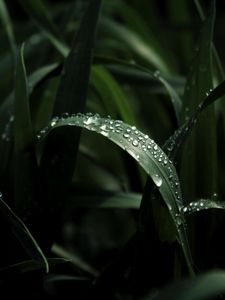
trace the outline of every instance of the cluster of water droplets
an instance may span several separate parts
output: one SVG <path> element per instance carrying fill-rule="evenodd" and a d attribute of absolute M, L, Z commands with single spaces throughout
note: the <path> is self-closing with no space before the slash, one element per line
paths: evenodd
<path fill-rule="evenodd" d="M 161 165 L 165 174 L 169 181 L 176 199 L 181 208 L 181 194 L 179 182 L 174 168 L 172 163 L 158 145 L 147 135 L 142 133 L 134 126 L 127 125 L 120 120 L 114 120 L 109 117 L 105 118 L 101 118 L 98 114 L 87 113 L 83 114 L 78 113 L 73 115 L 64 114 L 63 116 L 54 118 L 47 127 L 40 132 L 36 138 L 40 140 L 48 134 L 53 128 L 64 125 L 79 126 L 98 133 L 112 140 L 137 160 L 144 167 L 147 156 L 157 162 L 156 164 Z M 158 172 L 154 174 L 149 174 L 158 188 L 162 186 L 164 180 Z"/>
<path fill-rule="evenodd" d="M 214 201 L 207 199 L 199 199 L 201 200 L 190 202 L 186 207 L 185 205 L 182 209 L 184 214 L 192 214 L 198 212 L 202 210 L 213 209 L 211 208 L 220 209 L 225 209 L 225 202 Z"/>

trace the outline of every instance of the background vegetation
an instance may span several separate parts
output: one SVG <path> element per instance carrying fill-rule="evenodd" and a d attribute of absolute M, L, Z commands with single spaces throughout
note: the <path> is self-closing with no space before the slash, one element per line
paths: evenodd
<path fill-rule="evenodd" d="M 0 234 L 1 238 L 0 257 L 0 297 L 19 296 L 32 299 L 135 299 L 222 299 L 225 291 L 224 225 L 225 170 L 224 149 L 225 130 L 224 35 L 224 1 L 190 1 L 186 0 L 156 1 L 117 0 L 61 1 L 26 0 L 8 1 L 0 0 L 0 55 L 0 191 Z"/>

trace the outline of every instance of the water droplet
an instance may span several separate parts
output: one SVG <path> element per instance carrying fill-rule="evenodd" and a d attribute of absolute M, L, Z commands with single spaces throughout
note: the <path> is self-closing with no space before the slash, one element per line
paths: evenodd
<path fill-rule="evenodd" d="M 161 177 L 157 174 L 156 174 L 152 176 L 152 178 L 157 187 L 161 187 L 162 183 L 163 182 Z"/>
<path fill-rule="evenodd" d="M 128 133 L 124 133 L 123 136 L 125 139 L 129 138 L 130 136 Z"/>
<path fill-rule="evenodd" d="M 153 149 L 156 150 L 158 149 L 158 146 L 156 145 L 154 145 Z"/>
<path fill-rule="evenodd" d="M 133 146 L 137 147 L 139 144 L 138 140 L 134 139 L 132 143 Z"/>

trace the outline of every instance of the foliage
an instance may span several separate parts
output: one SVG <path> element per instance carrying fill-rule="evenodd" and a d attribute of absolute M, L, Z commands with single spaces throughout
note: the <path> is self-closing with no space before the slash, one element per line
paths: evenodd
<path fill-rule="evenodd" d="M 0 0 L 1 37 L 0 84 L 0 158 L 0 222 L 1 226 L 0 295 L 9 297 L 14 295 L 38 299 L 46 298 L 57 299 L 137 299 L 142 300 L 223 298 L 225 287 L 223 270 L 225 264 L 223 238 L 225 199 L 224 181 L 225 169 L 223 147 L 225 135 L 225 86 L 223 66 L 224 62 L 216 50 L 218 39 L 215 20 L 224 25 L 223 14 L 218 8 L 224 5 L 213 0 L 204 6 L 199 1 L 175 0 L 166 2 L 113 0 L 109 1 L 95 0 L 60 1 L 28 0 L 8 1 Z"/>

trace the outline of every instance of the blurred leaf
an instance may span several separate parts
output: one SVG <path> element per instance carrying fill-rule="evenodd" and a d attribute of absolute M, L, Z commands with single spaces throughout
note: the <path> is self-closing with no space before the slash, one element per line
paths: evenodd
<path fill-rule="evenodd" d="M 175 90 L 169 82 L 158 70 L 154 72 L 153 73 L 150 69 L 140 65 L 133 62 L 128 62 L 124 60 L 113 58 L 112 57 L 96 56 L 94 62 L 97 64 L 102 64 L 106 66 L 106 67 L 109 66 L 109 71 L 112 67 L 115 71 L 115 67 L 117 67 L 117 71 L 122 72 L 126 72 L 130 73 L 131 72 L 136 73 L 135 75 L 139 78 L 140 74 L 141 71 L 142 75 L 148 76 L 149 79 L 154 80 L 159 82 L 163 85 L 170 97 L 177 119 L 178 121 L 180 118 L 180 114 L 182 106 L 182 104 L 181 100 L 179 96 Z"/>
<path fill-rule="evenodd" d="M 65 62 L 55 101 L 55 105 L 53 109 L 53 115 L 67 113 L 72 113 L 84 110 L 85 106 L 91 65 L 94 45 L 96 28 L 101 5 L 101 0 L 90 0 L 86 11 L 74 40 L 72 48 Z M 66 131 L 62 130 L 53 135 L 46 141 L 40 165 L 40 169 L 42 184 L 42 197 L 46 200 L 43 205 L 45 208 L 44 222 L 48 223 L 50 211 L 52 218 L 52 227 L 48 229 L 51 231 L 50 235 L 57 232 L 55 224 L 58 224 L 58 214 L 61 213 L 62 206 L 64 205 L 63 201 L 68 191 L 68 187 L 71 181 L 74 170 L 76 158 L 76 153 L 78 148 L 80 136 L 80 131 L 70 127 L 71 130 Z M 59 146 L 58 141 L 61 141 Z"/>
<path fill-rule="evenodd" d="M 2 269 L 0 269 L 0 275 L 13 277 L 14 274 L 17 275 L 32 271 L 43 269 L 43 263 L 41 263 L 37 261 L 32 260 L 28 260 L 26 261 L 22 261 L 22 262 L 11 265 Z M 62 258 L 46 258 L 48 263 L 49 267 L 54 266 L 56 265 L 70 262 L 70 260 Z"/>
<path fill-rule="evenodd" d="M 141 199 L 141 194 L 133 193 L 121 193 L 123 192 L 113 193 L 109 192 L 95 193 L 92 192 L 89 196 L 89 194 L 73 195 L 69 196 L 68 201 L 67 199 L 66 209 L 69 211 L 73 210 L 79 207 L 93 208 L 97 207 L 98 208 L 110 208 L 133 209 L 137 209 L 140 207 Z"/>
<path fill-rule="evenodd" d="M 49 271 L 49 267 L 48 262 L 42 251 L 35 240 L 26 226 L 22 221 L 11 209 L 0 197 L 0 210 L 2 215 L 10 225 L 11 228 L 13 232 L 18 239 L 21 243 L 21 244 L 24 248 L 31 258 L 38 262 L 45 267 L 47 273 Z"/>
<path fill-rule="evenodd" d="M 12 53 L 12 56 L 15 63 L 16 58 L 17 48 L 13 31 L 13 27 L 8 11 L 7 7 L 4 0 L 0 0 L 0 17 L 2 20 L 3 27 L 4 27 L 8 37 Z"/>
<path fill-rule="evenodd" d="M 187 279 L 170 285 L 159 291 L 156 295 L 152 296 L 147 296 L 141 299 L 144 300 L 168 300 L 166 299 L 175 300 L 200 300 L 211 299 L 217 296 L 222 296 L 219 294 L 225 293 L 225 272 L 219 270 L 215 270 L 199 276 L 192 279 Z"/>
<path fill-rule="evenodd" d="M 33 139 L 32 124 L 31 125 L 30 111 L 28 93 L 27 80 L 26 71 L 25 67 L 23 54 L 24 50 L 24 43 L 19 52 L 18 56 L 16 73 L 15 86 L 15 124 L 14 128 L 15 140 L 15 145 L 16 151 L 20 151 L 26 149 L 28 145 L 32 143 Z"/>
<path fill-rule="evenodd" d="M 119 85 L 109 72 L 103 67 L 101 66 L 94 66 L 93 68 L 92 66 L 91 77 L 90 82 L 97 91 L 105 105 L 106 108 L 111 106 L 117 108 L 116 111 L 118 111 L 121 117 L 125 122 L 130 123 L 136 124 L 135 120 L 134 115 L 126 98 L 123 91 Z"/>
<path fill-rule="evenodd" d="M 14 174 L 14 180 L 15 188 L 14 193 L 16 209 L 17 213 L 22 217 L 24 217 L 32 211 L 31 207 L 34 205 L 32 195 L 35 195 L 35 189 L 37 168 L 35 151 L 33 141 L 33 130 L 31 121 L 29 100 L 27 82 L 26 72 L 23 55 L 24 46 L 23 44 L 18 54 L 15 83 L 15 96 L 14 111 L 15 115 L 14 126 L 14 160 L 15 165 Z"/>
<path fill-rule="evenodd" d="M 165 154 L 153 140 L 136 129 L 136 127 L 132 127 L 126 124 L 121 121 L 101 118 L 97 115 L 87 114 L 85 115 L 79 114 L 71 117 L 61 118 L 56 117 L 51 122 L 48 127 L 42 130 L 38 138 L 41 139 L 54 133 L 53 129 L 64 126 L 78 126 L 98 133 L 108 138 L 130 154 L 143 168 L 152 179 L 155 184 L 158 188 L 169 210 L 177 229 L 178 239 L 180 242 L 186 259 L 191 273 L 192 271 L 192 267 L 191 256 L 189 252 L 188 243 L 186 236 L 185 223 L 183 216 L 180 212 L 182 205 L 182 197 L 179 182 L 176 171 L 173 165 Z"/>
<path fill-rule="evenodd" d="M 90 274 L 95 277 L 99 276 L 99 272 L 95 269 L 83 259 L 82 259 L 80 255 L 74 251 L 71 253 L 59 245 L 55 244 L 53 244 L 52 248 L 52 252 L 57 255 L 64 258 L 64 259 L 68 259 L 72 263 L 81 270 L 85 272 L 86 273 Z"/>
<path fill-rule="evenodd" d="M 215 111 L 213 106 L 202 115 L 189 141 L 184 150 L 181 165 L 181 178 L 185 184 L 184 185 L 184 195 L 191 198 L 196 197 L 211 197 L 213 193 L 217 190 L 217 185 L 216 172 L 217 168 L 216 161 L 216 134 Z M 215 1 L 213 1 L 211 7 L 209 15 L 205 20 L 199 38 L 198 43 L 195 49 L 195 56 L 193 60 L 191 69 L 187 79 L 183 102 L 183 112 L 181 120 L 185 120 L 194 112 L 196 108 L 212 88 L 211 55 L 213 31 L 215 19 Z M 190 161 L 193 166 L 190 171 Z"/>
<path fill-rule="evenodd" d="M 43 31 L 52 43 L 64 57 L 68 52 L 68 48 L 62 40 L 62 37 L 58 29 L 54 23 L 50 14 L 49 15 L 49 10 L 42 0 L 19 0 L 20 4 L 27 13 Z"/>
<path fill-rule="evenodd" d="M 225 202 L 218 201 L 214 201 L 207 199 L 200 199 L 189 203 L 185 206 L 183 208 L 183 212 L 188 215 L 188 214 L 192 214 L 203 210 L 212 209 L 225 209 Z"/>
<path fill-rule="evenodd" d="M 147 63 L 154 66 L 154 67 L 167 74 L 170 70 L 167 64 L 155 49 L 149 45 L 143 40 L 135 32 L 124 26 L 115 22 L 115 21 L 104 18 L 101 23 L 102 27 L 107 31 L 107 34 L 111 33 L 110 34 L 117 39 L 118 39 L 127 45 L 132 52 Z"/>

